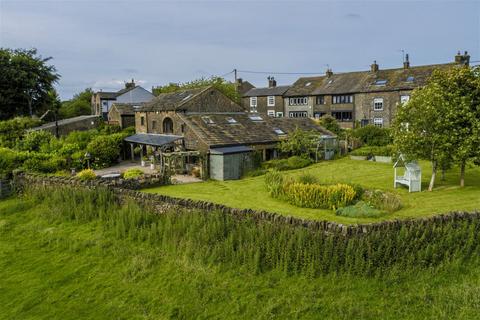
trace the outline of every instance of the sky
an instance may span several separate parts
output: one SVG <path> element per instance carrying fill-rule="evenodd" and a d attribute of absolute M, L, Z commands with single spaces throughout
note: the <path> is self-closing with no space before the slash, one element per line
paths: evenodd
<path fill-rule="evenodd" d="M 402 66 L 403 53 L 409 53 L 411 65 L 417 65 L 452 62 L 457 50 L 468 51 L 472 61 L 480 61 L 480 1 L 281 1 L 208 1 L 80 0 L 48 1 L 0 0 L 0 48 L 37 48 L 42 57 L 52 57 L 51 63 L 55 65 L 61 77 L 56 87 L 62 99 L 67 99 L 86 88 L 108 91 L 121 89 L 126 81 L 133 79 L 149 91 L 154 86 L 218 75 L 233 81 L 233 69 L 239 70 L 238 76 L 258 87 L 266 86 L 268 75 L 274 76 L 279 85 L 291 84 L 303 73 L 323 74 L 328 66 L 335 72 L 367 70 L 374 59 L 382 69 Z"/>

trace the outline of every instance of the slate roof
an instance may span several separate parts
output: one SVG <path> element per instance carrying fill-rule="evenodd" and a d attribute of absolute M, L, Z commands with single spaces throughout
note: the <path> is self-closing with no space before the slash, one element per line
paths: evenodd
<path fill-rule="evenodd" d="M 126 87 L 116 92 L 112 92 L 102 91 L 97 92 L 101 99 L 108 100 L 114 100 L 119 96 L 138 87 L 139 86 L 134 86 L 130 87 Z"/>
<path fill-rule="evenodd" d="M 109 110 L 113 110 L 114 108 L 122 115 L 134 115 L 137 106 L 141 107 L 144 104 L 142 103 L 113 103 L 111 109 Z"/>
<path fill-rule="evenodd" d="M 143 133 L 139 134 L 135 134 L 131 136 L 125 138 L 124 141 L 134 143 L 142 144 L 144 145 L 161 146 L 172 143 L 173 142 L 177 140 L 183 139 L 183 137 L 181 136 L 172 135 L 158 134 L 148 134 Z"/>
<path fill-rule="evenodd" d="M 299 78 L 284 95 L 285 97 L 311 95 L 334 94 L 345 94 L 374 92 L 404 90 L 411 90 L 417 87 L 425 85 L 428 78 L 435 69 L 441 69 L 450 68 L 458 65 L 454 63 L 419 66 L 414 66 L 407 69 L 402 68 L 379 70 L 376 72 L 364 71 L 341 73 L 334 73 L 330 76 L 307 77 Z M 375 85 L 376 80 L 386 80 L 385 85 Z M 413 81 L 407 81 L 408 77 L 413 77 Z"/>
<path fill-rule="evenodd" d="M 42 130 L 55 127 L 56 125 L 61 126 L 85 120 L 90 119 L 94 120 L 99 118 L 99 116 L 97 115 L 83 115 L 75 117 L 59 120 L 58 119 L 57 124 L 55 121 L 44 124 L 40 126 L 29 129 L 32 131 L 35 131 Z"/>
<path fill-rule="evenodd" d="M 255 88 L 253 88 L 249 90 L 244 94 L 243 93 L 243 97 L 266 96 L 281 96 L 291 87 L 289 86 L 274 86 L 276 87 Z"/>
<path fill-rule="evenodd" d="M 214 113 L 210 114 L 178 114 L 198 138 L 210 147 L 223 147 L 237 145 L 250 145 L 275 143 L 285 138 L 284 134 L 278 135 L 274 129 L 281 129 L 286 135 L 297 128 L 304 130 L 312 130 L 317 131 L 322 134 L 330 135 L 334 134 L 315 123 L 314 120 L 307 118 L 294 118 L 284 119 L 267 117 L 262 115 L 260 121 L 254 121 L 250 118 L 251 114 L 245 113 L 239 113 L 223 114 Z M 229 122 L 230 118 L 234 118 L 235 122 Z"/>
<path fill-rule="evenodd" d="M 233 101 L 226 97 L 224 101 L 228 101 L 228 104 L 218 105 L 207 105 L 202 103 L 201 101 L 197 104 L 189 104 L 189 102 L 196 97 L 201 95 L 209 90 L 213 90 L 223 95 L 221 92 L 211 86 L 201 88 L 184 90 L 168 93 L 164 93 L 159 95 L 149 102 L 145 104 L 137 110 L 142 112 L 161 111 L 174 111 L 197 112 L 204 112 L 208 110 L 211 112 L 224 111 L 228 112 L 243 111 L 243 109 Z"/>

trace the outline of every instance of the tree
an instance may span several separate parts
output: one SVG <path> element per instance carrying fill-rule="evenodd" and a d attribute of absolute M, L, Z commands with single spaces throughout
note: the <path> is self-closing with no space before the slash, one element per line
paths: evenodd
<path fill-rule="evenodd" d="M 339 137 L 343 137 L 344 135 L 344 129 L 342 129 L 335 118 L 327 114 L 320 118 L 319 123 L 322 126 L 328 130 L 334 133 Z"/>
<path fill-rule="evenodd" d="M 284 153 L 294 156 L 300 156 L 304 158 L 310 158 L 311 155 L 315 153 L 317 144 L 319 138 L 319 134 L 315 132 L 311 131 L 304 131 L 297 128 L 293 132 L 288 135 L 288 139 L 282 140 L 279 145 L 279 150 Z"/>
<path fill-rule="evenodd" d="M 71 100 L 63 101 L 59 112 L 61 118 L 69 118 L 78 116 L 83 115 L 87 115 L 91 114 L 91 99 L 93 92 L 91 88 L 88 88 L 83 91 L 79 93 L 75 94 Z"/>
<path fill-rule="evenodd" d="M 449 135 L 452 128 L 449 125 L 443 118 L 448 109 L 448 105 L 443 98 L 443 93 L 440 86 L 434 83 L 419 90 L 414 90 L 409 102 L 399 106 L 393 127 L 394 139 L 394 143 L 399 151 L 411 159 L 420 158 L 430 160 L 432 165 L 432 174 L 428 190 L 430 191 L 433 189 L 439 162 L 444 162 L 448 159 L 447 155 L 451 153 L 453 148 L 450 142 Z"/>
<path fill-rule="evenodd" d="M 432 164 L 432 176 L 429 187 L 432 191 L 435 182 L 436 172 L 439 166 L 443 169 L 448 168 L 454 163 L 460 165 L 460 185 L 464 187 L 465 168 L 468 161 L 472 161 L 479 157 L 480 151 L 480 81 L 479 70 L 466 67 L 459 67 L 442 71 L 436 70 L 424 88 L 414 90 L 409 102 L 399 107 L 394 126 L 394 141 L 399 151 L 412 158 L 421 158 L 430 160 Z"/>
<path fill-rule="evenodd" d="M 47 65 L 51 57 L 43 58 L 37 55 L 37 49 L 32 49 L 28 50 L 20 49 L 13 50 L 9 49 L 0 49 L 0 119 L 8 119 L 20 115 L 31 115 L 40 113 L 50 101 L 49 93 L 60 76 L 56 72 L 54 65 Z"/>
<path fill-rule="evenodd" d="M 189 82 L 181 83 L 171 83 L 167 85 L 153 88 L 153 94 L 158 95 L 162 93 L 166 93 L 175 92 L 180 90 L 202 88 L 202 87 L 213 86 L 235 102 L 240 103 L 240 97 L 236 89 L 235 84 L 228 81 L 221 77 L 213 76 L 210 78 L 202 78 L 194 80 Z"/>
<path fill-rule="evenodd" d="M 439 86 L 444 94 L 443 98 L 449 106 L 448 112 L 443 119 L 453 127 L 450 133 L 450 142 L 455 148 L 453 153 L 449 155 L 453 162 L 460 166 L 460 186 L 463 187 L 465 183 L 465 169 L 468 162 L 474 160 L 480 156 L 480 68 L 461 67 L 448 70 L 435 72 L 429 82 L 435 83 Z"/>

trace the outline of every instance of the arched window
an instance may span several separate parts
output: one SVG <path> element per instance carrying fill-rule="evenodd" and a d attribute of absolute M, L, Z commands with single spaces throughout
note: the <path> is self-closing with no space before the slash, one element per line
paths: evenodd
<path fill-rule="evenodd" d="M 168 134 L 172 134 L 173 132 L 173 122 L 171 118 L 167 117 L 163 120 L 163 133 Z"/>

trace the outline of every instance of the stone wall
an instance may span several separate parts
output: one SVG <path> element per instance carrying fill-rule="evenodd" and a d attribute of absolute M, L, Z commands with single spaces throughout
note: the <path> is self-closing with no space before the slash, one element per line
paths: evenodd
<path fill-rule="evenodd" d="M 425 226 L 433 224 L 440 225 L 457 221 L 474 220 L 480 219 L 480 211 L 468 212 L 453 212 L 415 219 L 398 219 L 385 221 L 374 223 L 346 225 L 328 221 L 321 221 L 302 219 L 270 212 L 247 209 L 242 209 L 232 208 L 224 205 L 203 201 L 178 198 L 157 194 L 147 193 L 125 188 L 125 185 L 110 183 L 98 180 L 83 182 L 74 178 L 66 178 L 60 177 L 44 176 L 37 174 L 17 173 L 14 178 L 16 188 L 19 189 L 26 185 L 61 186 L 72 186 L 88 188 L 106 187 L 112 189 L 117 196 L 122 201 L 129 199 L 135 200 L 138 204 L 154 209 L 156 213 L 161 214 L 173 208 L 190 210 L 219 211 L 241 219 L 246 217 L 250 217 L 256 220 L 265 222 L 286 224 L 291 226 L 308 228 L 314 231 L 324 232 L 346 236 L 358 236 L 379 231 L 398 231 L 404 226 L 410 226 L 414 225 Z"/>

